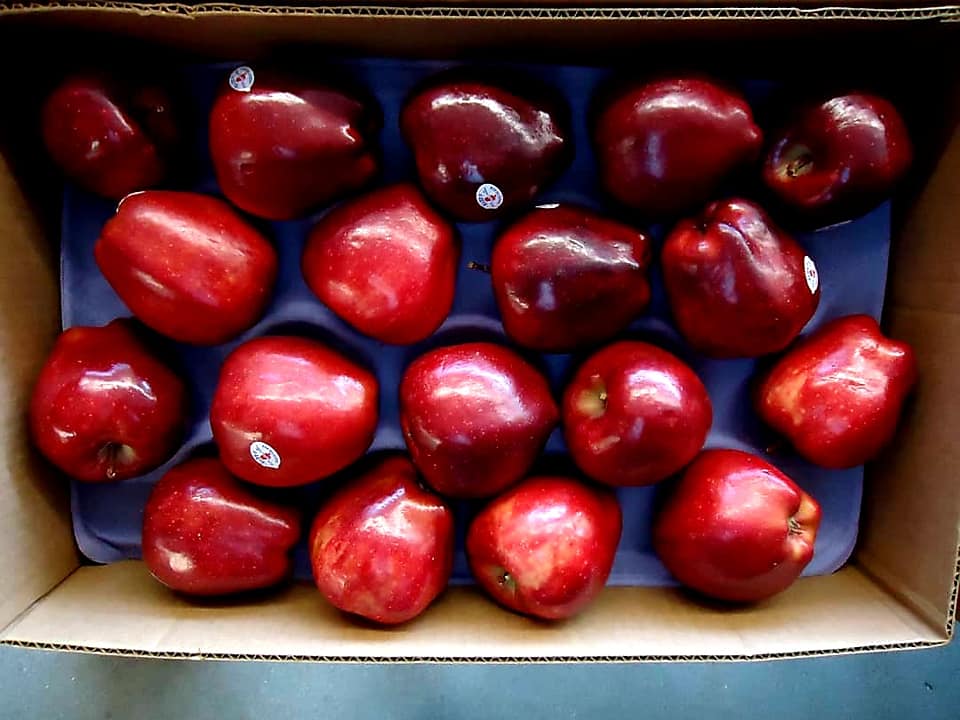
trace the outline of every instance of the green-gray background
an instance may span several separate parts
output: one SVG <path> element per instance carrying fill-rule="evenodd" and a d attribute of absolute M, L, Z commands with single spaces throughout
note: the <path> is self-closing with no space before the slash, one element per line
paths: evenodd
<path fill-rule="evenodd" d="M 777 720 L 842 718 L 960 720 L 960 642 L 938 650 L 747 664 L 551 665 L 524 666 L 502 665 L 345 665 L 163 661 L 86 656 L 0 648 L 0 718 L 56 720 L 175 718 L 179 720 L 284 720 L 302 717 L 330 720 L 344 718 L 451 720 L 474 718 L 517 720 L 580 718 L 590 719 L 663 720 L 746 718 Z"/>

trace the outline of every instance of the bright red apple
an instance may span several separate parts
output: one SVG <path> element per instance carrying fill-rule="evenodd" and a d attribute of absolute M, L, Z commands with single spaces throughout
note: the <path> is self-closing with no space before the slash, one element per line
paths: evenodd
<path fill-rule="evenodd" d="M 534 210 L 507 229 L 494 246 L 491 268 L 494 291 L 506 333 L 518 344 L 541 351 L 562 352 L 608 340 L 624 329 L 649 304 L 650 292 L 647 271 L 651 254 L 650 240 L 638 230 L 587 210 L 569 206 L 546 206 Z"/>
<path fill-rule="evenodd" d="M 309 548 L 315 582 L 323 595 L 339 609 L 382 624 L 396 624 L 408 621 L 422 613 L 445 588 L 452 570 L 454 546 L 454 521 L 452 512 L 445 502 L 419 485 L 415 468 L 406 457 L 392 456 L 341 489 L 322 506 L 312 526 Z"/>
<path fill-rule="evenodd" d="M 187 420 L 188 400 L 185 384 L 177 375 L 153 355 L 135 334 L 127 320 L 116 320 L 103 327 L 73 327 L 59 336 L 37 379 L 29 407 L 29 423 L 33 441 L 45 456 L 67 474 L 79 480 L 94 482 L 119 480 L 144 474 L 164 463 L 175 453 L 182 440 Z"/>
<path fill-rule="evenodd" d="M 820 505 L 782 472 L 757 456 L 734 450 L 709 450 L 701 454 L 687 470 L 655 518 L 653 537 L 655 550 L 662 562 L 680 583 L 715 599 L 737 602 L 759 601 L 781 592 L 793 583 L 813 557 L 815 539 L 821 516 Z"/>
<path fill-rule="evenodd" d="M 594 130 L 594 144 L 604 188 L 616 199 L 650 217 L 662 217 L 695 207 L 707 201 L 725 179 L 757 158 L 761 150 L 762 135 L 744 98 L 737 92 L 704 78 L 694 77 L 674 77 L 659 79 L 625 88 L 600 107 Z"/>
<path fill-rule="evenodd" d="M 304 338 L 271 335 L 242 343 L 224 361 L 210 410 L 210 424 L 224 464 L 230 472 L 247 481 L 268 486 L 292 486 L 306 484 L 326 477 L 360 458 L 372 442 L 378 419 L 378 382 L 370 372 L 320 343 Z"/>
<path fill-rule="evenodd" d="M 225 342 L 253 326 L 263 314 L 270 299 L 277 274 L 277 254 L 270 243 L 220 199 L 188 192 L 145 191 L 127 196 L 103 228 L 93 251 L 99 268 L 125 305 L 146 325 L 177 341 L 199 345 L 213 345 Z"/>
<path fill-rule="evenodd" d="M 569 618 L 584 610 L 601 592 L 611 571 L 622 528 L 621 510 L 613 493 L 591 488 L 567 477 L 534 477 L 526 480 L 490 502 L 473 520 L 467 535 L 466 548 L 472 572 L 483 589 L 500 604 L 517 612 L 549 620 Z"/>
<path fill-rule="evenodd" d="M 85 189 L 108 198 L 119 199 L 131 192 L 155 186 L 165 178 L 179 141 L 179 131 L 173 102 L 165 88 L 151 84 L 136 85 L 126 80 L 93 73 L 84 73 L 67 77 L 46 99 L 42 114 L 42 127 L 44 142 L 50 155 L 68 177 Z"/>
<path fill-rule="evenodd" d="M 439 215 L 413 185 L 401 184 L 378 190 L 344 204 L 327 214 L 310 232 L 302 259 L 303 274 L 310 289 L 340 317 L 360 331 L 384 343 L 411 344 L 430 336 L 447 316 L 453 303 L 459 255 L 459 242 L 455 229 Z"/>
<path fill-rule="evenodd" d="M 186 594 L 202 596 L 222 595 L 270 587 L 291 575 L 292 563 L 289 552 L 300 536 L 300 520 L 297 511 L 258 499 L 248 491 L 215 458 L 201 458 L 187 461 L 166 473 L 154 487 L 144 510 L 142 537 L 143 559 L 154 577 L 169 588 Z"/>
<path fill-rule="evenodd" d="M 851 218 L 868 211 L 889 196 L 912 162 L 912 146 L 905 123 L 893 105 L 884 98 L 864 93 L 850 93 L 801 107 L 790 124 L 774 138 L 765 160 L 763 174 L 765 183 L 783 203 L 802 214 L 823 222 L 834 222 Z"/>
<path fill-rule="evenodd" d="M 374 139 L 380 128 L 379 112 L 360 97 L 320 83 L 242 66 L 235 69 L 215 100 L 210 117 L 209 129 L 210 149 L 217 180 L 224 195 L 239 208 L 254 215 L 273 220 L 284 220 L 300 216 L 365 185 L 379 170 Z"/>
<path fill-rule="evenodd" d="M 416 359 L 405 371 L 400 386 L 400 417 L 402 430 L 414 462 L 429 484 L 441 494 L 459 498 L 492 496 L 522 478 L 531 467 L 557 422 L 559 413 L 545 378 L 510 349 L 491 343 L 467 343 L 432 350 Z"/>
<path fill-rule="evenodd" d="M 653 484 L 677 472 L 693 459 L 702 448 L 712 423 L 712 407 L 706 388 L 691 368 L 669 352 L 644 342 L 621 341 L 598 351 L 579 368 L 565 393 L 563 401 L 563 421 L 568 448 L 577 466 L 596 481 L 615 486 L 636 486 Z"/>
<path fill-rule="evenodd" d="M 775 225 L 759 206 L 743 199 L 731 199 L 710 204 L 700 217 L 680 221 L 670 233 L 663 246 L 661 259 L 665 285 L 674 318 L 681 333 L 693 348 L 702 353 L 717 358 L 754 357 L 780 351 L 794 340 L 816 311 L 820 296 L 820 278 L 814 261 L 794 239 Z"/>
<path fill-rule="evenodd" d="M 893 437 L 904 401 L 917 379 L 917 366 L 913 351 L 908 344 L 884 337 L 875 319 L 864 315 L 852 315 L 834 320 L 802 340 L 777 361 L 759 387 L 756 399 L 757 413 L 771 426 L 787 437 L 800 454 L 811 462 L 830 468 L 842 468 L 860 465 L 873 458 Z"/>
<path fill-rule="evenodd" d="M 539 90 L 515 92 L 502 86 L 469 79 L 457 79 L 431 84 L 413 95 L 403 107 L 400 121 L 403 134 L 413 151 L 420 181 L 427 194 L 439 207 L 461 221 L 485 221 L 528 203 L 543 188 L 557 178 L 569 160 L 572 143 L 557 103 L 536 96 L 545 94 Z"/>

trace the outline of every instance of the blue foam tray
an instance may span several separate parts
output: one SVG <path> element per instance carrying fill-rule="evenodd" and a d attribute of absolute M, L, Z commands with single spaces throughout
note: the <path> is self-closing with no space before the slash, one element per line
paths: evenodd
<path fill-rule="evenodd" d="M 196 348 L 158 339 L 184 370 L 195 401 L 186 442 L 168 463 L 153 473 L 116 484 L 72 483 L 72 512 L 78 548 L 93 562 L 107 563 L 140 556 L 142 511 L 152 486 L 166 470 L 212 443 L 207 413 L 220 366 L 226 355 L 243 340 L 270 333 L 306 333 L 352 349 L 374 369 L 381 384 L 380 420 L 371 452 L 405 448 L 399 427 L 396 391 L 403 368 L 424 349 L 448 342 L 504 337 L 487 274 L 467 269 L 468 262 L 488 263 L 492 245 L 504 222 L 459 225 L 463 246 L 456 298 L 451 315 L 433 338 L 413 347 L 387 346 L 362 336 L 332 314 L 307 288 L 299 271 L 303 242 L 317 216 L 279 224 L 253 220 L 273 240 L 279 253 L 280 269 L 276 293 L 263 320 L 237 340 L 215 348 Z M 863 468 L 836 471 L 814 467 L 782 447 L 771 457 L 766 451 L 772 437 L 751 411 L 749 388 L 757 363 L 751 360 L 718 361 L 702 358 L 688 350 L 672 325 L 657 265 L 652 268 L 652 302 L 626 334 L 651 340 L 679 354 L 691 364 L 709 388 L 715 420 L 706 446 L 738 448 L 766 456 L 812 494 L 823 507 L 823 520 L 807 575 L 832 573 L 846 562 L 856 542 L 863 480 Z M 818 264 L 822 289 L 820 305 L 806 332 L 837 316 L 860 312 L 879 317 L 884 297 L 890 234 L 889 205 L 884 205 L 856 222 L 796 236 Z M 63 326 L 102 324 L 130 314 L 99 272 L 91 251 L 103 224 L 113 213 L 116 205 L 67 186 L 63 208 L 61 273 Z M 599 190 L 587 127 L 587 111 L 592 96 L 612 70 L 591 67 L 510 65 L 498 71 L 520 71 L 562 90 L 571 108 L 576 156 L 560 180 L 540 195 L 537 202 L 574 202 L 619 216 Z M 383 106 L 384 126 L 379 139 L 385 155 L 381 184 L 416 179 L 411 154 L 401 139 L 398 114 L 408 93 L 422 80 L 457 63 L 358 58 L 325 64 L 337 75 L 347 73 L 366 85 Z M 673 582 L 650 548 L 650 518 L 657 487 L 618 490 L 624 517 L 624 529 L 609 585 L 665 585 Z M 191 190 L 219 194 L 209 160 L 205 120 L 216 90 L 238 63 L 174 68 L 170 72 L 192 101 L 196 116 L 191 137 L 200 166 Z M 472 583 L 463 548 L 463 537 L 476 503 L 456 502 L 458 544 L 452 583 Z M 312 511 L 339 478 L 300 488 L 266 493 Z M 546 355 L 537 359 L 559 397 L 576 359 L 568 355 Z M 772 82 L 741 82 L 741 88 L 753 104 L 762 103 L 777 86 Z M 305 542 L 295 552 L 296 577 L 311 577 Z M 565 452 L 560 428 L 551 435 L 546 452 L 552 457 Z M 659 247 L 665 228 L 649 228 Z"/>

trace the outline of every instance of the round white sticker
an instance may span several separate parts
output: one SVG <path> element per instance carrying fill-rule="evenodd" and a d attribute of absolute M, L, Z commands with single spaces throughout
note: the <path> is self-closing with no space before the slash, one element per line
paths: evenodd
<path fill-rule="evenodd" d="M 250 444 L 249 450 L 252 458 L 260 465 L 266 468 L 272 469 L 276 469 L 280 467 L 281 461 L 279 454 L 273 447 L 266 443 L 261 441 L 256 441 Z"/>
<path fill-rule="evenodd" d="M 241 66 L 234 69 L 229 76 L 229 84 L 232 89 L 241 92 L 249 92 L 254 83 L 255 77 L 253 69 L 247 66 Z"/>
<path fill-rule="evenodd" d="M 805 256 L 803 261 L 805 278 L 808 288 L 812 295 L 816 293 L 819 286 L 819 278 L 818 271 L 814 262 L 810 256 Z"/>
<path fill-rule="evenodd" d="M 478 187 L 475 195 L 478 205 L 485 209 L 494 210 L 500 207 L 504 200 L 503 192 L 495 185 L 491 183 L 484 183 Z"/>

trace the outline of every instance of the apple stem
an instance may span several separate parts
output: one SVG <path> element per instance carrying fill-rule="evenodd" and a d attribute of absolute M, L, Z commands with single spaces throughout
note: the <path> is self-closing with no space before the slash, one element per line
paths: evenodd
<path fill-rule="evenodd" d="M 789 530 L 788 532 L 792 535 L 801 533 L 802 529 L 800 524 L 795 517 L 790 517 L 788 521 Z"/>
<path fill-rule="evenodd" d="M 121 443 L 110 441 L 103 446 L 100 451 L 100 457 L 106 463 L 105 472 L 106 478 L 111 481 L 117 479 L 117 465 L 129 462 L 132 458 L 132 451 L 130 447 Z"/>
<path fill-rule="evenodd" d="M 110 442 L 102 450 L 107 464 L 105 473 L 108 480 L 116 480 L 116 475 L 115 463 L 117 458 L 118 446 L 116 443 Z"/>
<path fill-rule="evenodd" d="M 491 269 L 490 265 L 476 262 L 477 261 L 469 261 L 466 266 L 468 269 L 486 273 L 489 274 L 491 273 Z"/>
<path fill-rule="evenodd" d="M 776 439 L 767 445 L 765 452 L 769 455 L 775 455 L 779 454 L 784 451 L 785 445 L 783 439 Z"/>

